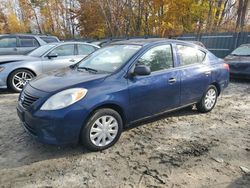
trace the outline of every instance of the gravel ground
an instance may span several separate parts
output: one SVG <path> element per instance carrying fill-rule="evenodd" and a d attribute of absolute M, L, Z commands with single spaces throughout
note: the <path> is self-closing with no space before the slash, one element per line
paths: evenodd
<path fill-rule="evenodd" d="M 40 144 L 28 135 L 21 126 L 17 117 L 15 108 L 18 95 L 1 92 L 0 99 L 0 187 L 105 187 L 109 188 L 114 187 L 227 187 L 250 187 L 250 82 L 233 82 L 220 97 L 214 110 L 206 114 L 200 114 L 194 109 L 186 109 L 161 116 L 135 126 L 131 129 L 125 131 L 116 145 L 104 151 L 91 153 L 85 150 L 79 145 L 75 145 L 60 147 Z"/>

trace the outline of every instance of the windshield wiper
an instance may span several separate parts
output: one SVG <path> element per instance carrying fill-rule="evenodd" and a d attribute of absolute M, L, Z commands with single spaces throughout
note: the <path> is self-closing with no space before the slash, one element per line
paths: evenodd
<path fill-rule="evenodd" d="M 97 70 L 92 68 L 86 67 L 77 67 L 78 70 L 82 70 L 80 69 L 88 71 L 95 72 L 95 73 L 99 71 Z"/>

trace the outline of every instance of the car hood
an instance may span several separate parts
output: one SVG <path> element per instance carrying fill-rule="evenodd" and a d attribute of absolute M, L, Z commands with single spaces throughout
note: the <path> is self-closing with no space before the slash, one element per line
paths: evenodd
<path fill-rule="evenodd" d="M 33 61 L 40 60 L 40 58 L 38 57 L 34 57 L 26 55 L 3 55 L 5 56 L 0 56 L 0 65 L 2 64 L 6 64 L 16 62 L 29 61 Z"/>
<path fill-rule="evenodd" d="M 82 83 L 86 83 L 90 81 L 97 80 L 107 77 L 110 74 L 96 74 L 85 71 L 71 70 L 73 69 L 67 68 L 59 71 L 55 71 L 44 74 L 39 76 L 35 79 L 33 80 L 29 83 L 33 88 L 46 92 L 53 92 L 65 89 L 70 87 L 70 86 L 74 87 L 75 85 L 77 88 L 77 85 Z"/>
<path fill-rule="evenodd" d="M 235 56 L 229 55 L 225 57 L 224 60 L 228 63 L 240 63 L 243 62 L 241 63 L 246 62 L 250 62 L 250 57 L 246 56 Z"/>

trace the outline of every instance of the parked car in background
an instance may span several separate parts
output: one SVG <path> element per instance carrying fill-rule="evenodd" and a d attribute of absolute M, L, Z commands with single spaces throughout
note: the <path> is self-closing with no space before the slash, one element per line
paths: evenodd
<path fill-rule="evenodd" d="M 93 52 L 100 47 L 91 44 L 79 42 L 62 42 L 58 43 L 52 43 L 44 45 L 38 48 L 31 52 L 27 55 L 18 55 L 0 56 L 0 88 L 9 88 L 19 93 L 28 80 L 29 81 L 34 77 L 40 74 L 53 70 L 63 68 L 69 66 L 78 62 L 88 55 Z"/>
<path fill-rule="evenodd" d="M 250 44 L 243 44 L 234 50 L 232 53 L 227 56 L 226 56 L 224 60 L 229 64 L 230 68 L 230 76 L 233 78 L 241 78 L 250 79 Z"/>
<path fill-rule="evenodd" d="M 53 36 L 42 35 L 22 34 L 3 34 L 5 35 L 0 35 L 0 55 L 17 55 L 17 54 L 21 55 L 26 54 L 31 51 L 37 48 L 42 45 L 53 42 L 59 42 L 59 40 L 57 37 Z"/>
<path fill-rule="evenodd" d="M 121 41 L 134 40 L 138 40 L 142 39 L 149 40 L 156 40 L 154 39 L 159 40 L 159 39 L 163 40 L 167 38 L 149 38 L 146 37 L 142 38 L 115 38 L 105 39 L 94 41 L 89 42 L 95 45 L 99 45 L 97 46 L 103 47 L 107 46 L 115 42 Z"/>
<path fill-rule="evenodd" d="M 98 50 L 74 66 L 68 68 L 57 72 L 44 74 L 33 80 L 27 84 L 20 95 L 17 110 L 18 115 L 26 130 L 41 142 L 53 144 L 61 144 L 76 143 L 80 140 L 87 148 L 94 151 L 106 149 L 114 144 L 119 138 L 124 127 L 128 126 L 132 123 L 148 117 L 170 111 L 196 104 L 198 111 L 203 112 L 208 112 L 212 110 L 216 104 L 217 98 L 228 85 L 229 81 L 229 72 L 228 65 L 223 60 L 219 59 L 207 50 L 194 44 L 176 40 L 148 39 L 141 39 L 137 40 L 130 40 L 117 42 Z"/>
<path fill-rule="evenodd" d="M 127 39 L 102 39 L 104 40 L 91 41 L 90 43 L 95 45 L 99 45 L 97 46 L 103 47 L 118 41 L 129 40 Z"/>

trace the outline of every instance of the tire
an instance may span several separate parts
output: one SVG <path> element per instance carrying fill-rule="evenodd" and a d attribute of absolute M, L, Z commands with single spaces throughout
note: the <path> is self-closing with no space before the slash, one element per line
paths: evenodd
<path fill-rule="evenodd" d="M 116 143 L 118 141 L 123 129 L 123 122 L 121 117 L 119 113 L 114 110 L 108 108 L 104 108 L 96 111 L 94 113 L 88 120 L 84 128 L 82 129 L 81 134 L 81 138 L 80 138 L 82 143 L 88 150 L 93 151 L 98 151 L 106 149 L 110 147 Z M 103 127 L 103 122 L 105 122 L 108 124 L 104 125 L 108 127 Z M 92 139 L 91 137 L 92 134 Z"/>
<path fill-rule="evenodd" d="M 217 88 L 213 85 L 210 85 L 203 96 L 200 102 L 199 101 L 196 105 L 198 111 L 204 113 L 209 112 L 213 109 L 216 104 L 218 96 L 218 92 Z"/>
<path fill-rule="evenodd" d="M 27 82 L 28 81 L 29 81 L 35 77 L 34 73 L 28 70 L 24 69 L 18 69 L 14 71 L 9 75 L 8 79 L 7 83 L 8 81 L 8 87 L 15 92 L 21 92 L 22 89 Z"/>

